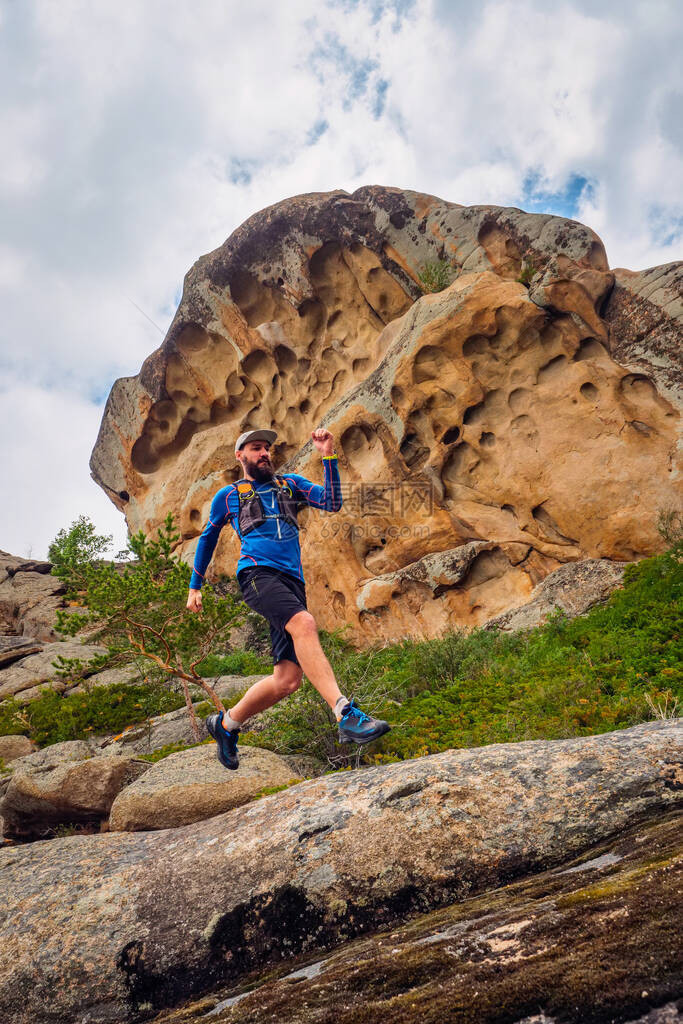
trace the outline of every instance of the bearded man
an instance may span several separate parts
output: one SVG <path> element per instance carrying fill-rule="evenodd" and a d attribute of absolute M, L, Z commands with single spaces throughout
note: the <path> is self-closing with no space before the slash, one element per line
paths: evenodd
<path fill-rule="evenodd" d="M 213 500 L 209 519 L 198 542 L 186 608 L 194 612 L 202 611 L 201 586 L 221 530 L 229 521 L 240 540 L 241 547 L 236 576 L 245 602 L 270 623 L 274 673 L 255 683 L 234 707 L 223 713 L 210 715 L 205 721 L 210 735 L 216 740 L 218 760 L 228 769 L 238 769 L 239 761 L 237 746 L 239 732 L 251 716 L 277 703 L 298 689 L 304 673 L 332 710 L 337 721 L 340 742 L 368 743 L 390 730 L 387 722 L 369 716 L 341 692 L 330 664 L 321 647 L 316 622 L 307 607 L 296 512 L 301 503 L 333 513 L 342 507 L 341 487 L 333 436 L 326 428 L 311 432 L 312 442 L 323 458 L 324 485 L 317 485 L 297 473 L 275 474 L 270 450 L 278 434 L 268 429 L 246 431 L 236 440 L 235 455 L 242 468 L 243 478 L 217 492 Z"/>

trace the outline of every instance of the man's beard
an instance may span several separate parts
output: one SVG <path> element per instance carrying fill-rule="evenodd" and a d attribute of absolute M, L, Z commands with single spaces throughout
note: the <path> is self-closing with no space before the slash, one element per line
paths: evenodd
<path fill-rule="evenodd" d="M 255 481 L 261 483 L 266 482 L 273 479 L 274 471 L 270 462 L 266 463 L 260 460 L 264 457 L 259 457 L 256 461 L 244 460 L 245 470 Z"/>

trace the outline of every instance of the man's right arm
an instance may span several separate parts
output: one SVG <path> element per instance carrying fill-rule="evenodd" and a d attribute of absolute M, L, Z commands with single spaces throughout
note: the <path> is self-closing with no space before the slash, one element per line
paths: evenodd
<path fill-rule="evenodd" d="M 200 611 L 202 606 L 201 589 L 206 571 L 214 552 L 222 527 L 229 521 L 230 515 L 227 503 L 227 494 L 225 489 L 216 494 L 212 502 L 211 509 L 208 521 L 199 539 L 196 550 L 187 603 L 187 608 L 192 611 Z"/>

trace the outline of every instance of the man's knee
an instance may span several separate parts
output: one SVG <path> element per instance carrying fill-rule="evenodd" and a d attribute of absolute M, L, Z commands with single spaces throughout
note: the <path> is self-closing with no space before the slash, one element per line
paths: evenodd
<path fill-rule="evenodd" d="M 274 668 L 274 673 L 275 683 L 279 696 L 282 697 L 292 694 L 300 687 L 303 675 L 303 671 L 301 667 L 292 662 L 283 662 L 277 664 Z"/>
<path fill-rule="evenodd" d="M 305 610 L 301 610 L 290 618 L 284 628 L 294 637 L 309 634 L 317 634 L 317 628 L 315 620 L 311 613 Z"/>

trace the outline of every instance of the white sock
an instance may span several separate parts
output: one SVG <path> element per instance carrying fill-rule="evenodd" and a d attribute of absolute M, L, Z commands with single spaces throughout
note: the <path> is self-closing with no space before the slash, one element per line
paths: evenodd
<path fill-rule="evenodd" d="M 237 721 L 232 718 L 229 712 L 225 711 L 223 714 L 222 720 L 223 728 L 228 731 L 238 730 L 242 728 L 243 723 Z"/>
<path fill-rule="evenodd" d="M 334 709 L 334 713 L 337 721 L 341 720 L 342 715 L 342 711 L 346 705 L 350 703 L 346 696 L 341 696 L 336 703 Z"/>

